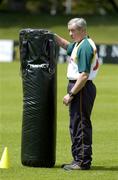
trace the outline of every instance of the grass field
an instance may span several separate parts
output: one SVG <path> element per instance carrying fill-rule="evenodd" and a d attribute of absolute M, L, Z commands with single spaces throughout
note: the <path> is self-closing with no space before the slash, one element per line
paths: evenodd
<path fill-rule="evenodd" d="M 97 78 L 96 77 L 95 83 L 97 87 L 97 97 L 95 103 L 94 109 L 92 114 L 93 132 L 93 160 L 92 169 L 88 171 L 76 171 L 66 172 L 60 168 L 61 164 L 70 162 L 72 158 L 70 151 L 70 139 L 68 129 L 68 110 L 62 103 L 62 99 L 66 92 L 66 88 L 67 80 L 65 76 L 66 72 L 66 64 L 58 64 L 58 88 L 57 121 L 57 130 L 56 163 L 54 168 L 34 168 L 26 167 L 22 166 L 20 158 L 21 138 L 22 112 L 22 84 L 20 74 L 20 65 L 18 61 L 11 63 L 6 63 L 0 64 L 0 156 L 5 146 L 9 147 L 8 148 L 9 155 L 10 161 L 10 168 L 6 170 L 0 168 L 0 176 L 1 180 L 42 180 L 96 180 L 118 180 L 118 133 L 117 129 L 118 125 L 118 78 L 117 74 L 118 70 L 118 65 L 102 65 Z"/>

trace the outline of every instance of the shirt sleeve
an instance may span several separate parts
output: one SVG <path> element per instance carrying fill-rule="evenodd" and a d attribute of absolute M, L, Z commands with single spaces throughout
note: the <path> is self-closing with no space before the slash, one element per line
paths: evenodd
<path fill-rule="evenodd" d="M 74 47 L 75 43 L 70 43 L 67 48 L 67 55 L 70 56 L 71 56 L 72 51 Z"/>
<path fill-rule="evenodd" d="M 80 49 L 79 49 L 77 54 L 78 56 L 78 68 L 80 73 L 83 72 L 90 73 L 91 65 L 93 57 L 93 49 L 89 43 L 87 42 L 85 42 L 84 45 L 81 45 Z"/>

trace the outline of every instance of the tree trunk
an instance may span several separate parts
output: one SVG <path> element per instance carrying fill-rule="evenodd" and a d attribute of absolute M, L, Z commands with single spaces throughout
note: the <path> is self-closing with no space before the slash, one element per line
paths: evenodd
<path fill-rule="evenodd" d="M 118 12 L 118 8 L 117 3 L 113 0 L 109 0 L 109 1 L 113 7 L 116 12 Z"/>
<path fill-rule="evenodd" d="M 66 0 L 66 14 L 71 14 L 72 12 L 72 0 Z"/>

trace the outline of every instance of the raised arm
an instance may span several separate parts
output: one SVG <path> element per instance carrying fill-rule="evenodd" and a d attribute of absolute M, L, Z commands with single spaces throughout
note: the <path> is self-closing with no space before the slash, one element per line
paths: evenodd
<path fill-rule="evenodd" d="M 56 34 L 55 35 L 55 39 L 58 45 L 65 49 L 66 50 L 68 45 L 70 42 Z"/>

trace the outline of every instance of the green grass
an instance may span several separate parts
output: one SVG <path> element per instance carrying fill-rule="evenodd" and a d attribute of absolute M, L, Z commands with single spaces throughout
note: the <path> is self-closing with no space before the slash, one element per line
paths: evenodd
<path fill-rule="evenodd" d="M 95 81 L 97 88 L 97 97 L 95 103 L 94 109 L 92 114 L 93 132 L 93 158 L 92 169 L 88 171 L 76 171 L 66 172 L 60 168 L 61 164 L 70 162 L 72 158 L 70 150 L 70 140 L 68 128 L 69 121 L 68 118 L 68 108 L 62 104 L 62 99 L 66 92 L 67 80 L 65 76 L 66 72 L 66 64 L 59 64 L 57 78 L 58 76 L 58 85 L 57 124 L 57 132 L 56 163 L 54 168 L 38 168 L 26 167 L 21 164 L 20 156 L 21 148 L 21 137 L 22 115 L 22 81 L 20 75 L 20 65 L 18 61 L 11 63 L 1 63 L 0 66 L 0 156 L 5 146 L 9 147 L 8 148 L 9 155 L 10 161 L 10 168 L 6 170 L 4 169 L 0 169 L 0 176 L 2 180 L 27 180 L 25 179 L 34 180 L 73 180 L 117 180 L 118 178 L 118 137 L 118 133 L 117 129 L 118 125 L 118 104 L 118 78 L 117 73 L 118 65 L 102 65 L 98 75 Z"/>

